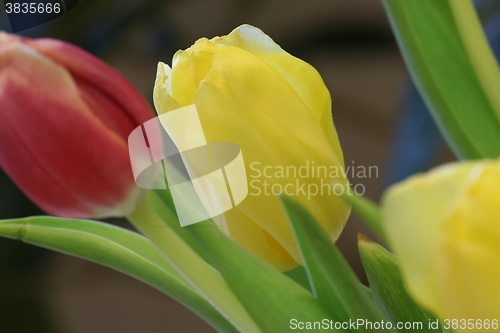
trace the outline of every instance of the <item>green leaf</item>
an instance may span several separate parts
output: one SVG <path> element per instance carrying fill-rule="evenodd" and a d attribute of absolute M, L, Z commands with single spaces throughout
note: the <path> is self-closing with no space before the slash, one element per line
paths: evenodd
<path fill-rule="evenodd" d="M 281 196 L 281 200 L 284 206 L 292 226 L 309 278 L 315 297 L 325 306 L 335 313 L 342 322 L 351 319 L 365 319 L 372 322 L 380 322 L 386 319 L 377 307 L 366 288 L 360 283 L 357 277 L 339 250 L 332 242 L 324 230 L 306 209 L 291 197 Z M 370 328 L 363 326 L 358 328 L 358 332 L 373 332 Z M 383 332 L 392 332 L 392 330 L 379 330 Z"/>
<path fill-rule="evenodd" d="M 158 190 L 153 190 L 149 192 L 149 193 L 153 192 L 156 196 L 158 198 L 162 201 L 166 209 L 167 209 L 176 216 L 176 211 L 172 196 L 170 190 L 167 185 L 167 188 Z"/>
<path fill-rule="evenodd" d="M 0 221 L 0 235 L 6 237 L 20 240 L 24 242 L 78 257 L 106 266 L 126 274 L 146 283 L 170 296 L 191 309 L 217 329 L 224 332 L 237 332 L 234 328 L 207 302 L 191 288 L 181 275 L 169 264 L 149 240 L 136 233 L 106 224 L 94 221 L 76 220 L 52 217 L 32 217 L 23 219 Z"/>
<path fill-rule="evenodd" d="M 275 333 L 290 332 L 293 325 L 292 319 L 304 322 L 320 322 L 324 319 L 333 318 L 332 313 L 328 312 L 313 296 L 310 292 L 290 278 L 278 271 L 237 244 L 221 233 L 215 225 L 203 222 L 187 227 L 201 244 L 215 266 L 259 326 L 263 332 L 271 332 Z M 336 330 L 329 330 L 333 332 L 339 332 Z"/>
<path fill-rule="evenodd" d="M 392 321 L 395 326 L 398 323 L 406 323 L 410 324 L 421 323 L 421 327 L 416 326 L 406 329 L 398 329 L 397 332 L 442 332 L 442 329 L 429 329 L 429 321 L 435 322 L 436 318 L 429 314 L 416 304 L 407 292 L 404 286 L 397 257 L 379 245 L 360 235 L 358 245 L 360 254 L 373 294 L 374 299 L 387 317 Z"/>
<path fill-rule="evenodd" d="M 309 291 L 311 291 L 311 287 L 309 281 L 306 270 L 303 266 L 299 266 L 295 268 L 286 272 L 283 273 L 295 281 L 303 287 L 307 289 Z"/>
<path fill-rule="evenodd" d="M 485 94 L 490 102 L 498 118 L 500 118 L 500 94 L 497 93 L 500 86 L 500 69 L 494 54 L 485 35 L 472 1 L 463 1 L 447 0 L 455 20 L 456 25 L 462 41 L 467 52 L 467 54 L 474 69 Z"/>
<path fill-rule="evenodd" d="M 460 158 L 474 159 L 483 158 L 494 158 L 500 156 L 500 97 L 498 93 L 500 89 L 500 75 L 498 66 L 486 41 L 476 14 L 469 0 L 384 0 L 383 2 L 397 40 L 413 79 L 438 125 L 448 142 Z"/>
<path fill-rule="evenodd" d="M 214 268 L 205 261 L 182 239 L 171 226 L 178 222 L 177 217 L 165 210 L 161 218 L 146 202 L 142 202 L 135 211 L 127 217 L 137 229 L 149 239 L 162 252 L 165 257 L 189 283 L 202 296 L 240 332 L 261 332 L 259 328 L 252 319 L 236 296 L 229 287 L 226 282 Z"/>

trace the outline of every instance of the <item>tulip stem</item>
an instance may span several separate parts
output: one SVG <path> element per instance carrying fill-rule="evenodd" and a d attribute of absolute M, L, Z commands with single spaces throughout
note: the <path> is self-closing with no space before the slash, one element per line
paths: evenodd
<path fill-rule="evenodd" d="M 260 330 L 238 299 L 218 272 L 206 262 L 177 234 L 171 226 L 173 222 L 179 223 L 174 215 L 167 210 L 163 211 L 161 219 L 146 201 L 139 205 L 135 212 L 128 216 L 129 221 L 163 253 L 166 258 L 202 297 L 206 299 L 224 318 L 212 315 L 205 315 L 203 318 L 218 330 L 224 332 L 260 332 Z M 201 310 L 206 314 L 206 309 L 193 309 L 197 314 Z"/>
<path fill-rule="evenodd" d="M 158 191 L 150 191 L 145 200 L 145 202 L 149 208 L 155 212 L 158 217 L 162 219 L 180 238 L 204 260 L 208 263 L 208 257 L 204 252 L 200 245 L 186 228 L 181 227 L 177 218 L 175 218 L 176 214 L 173 205 L 172 199 L 168 192 L 164 190 Z"/>
<path fill-rule="evenodd" d="M 361 219 L 380 240 L 387 243 L 385 232 L 383 226 L 383 221 L 379 206 L 367 198 L 363 196 L 356 195 L 356 194 L 351 193 L 349 194 L 342 195 L 342 199 L 346 202 L 352 206 L 352 208 Z"/>

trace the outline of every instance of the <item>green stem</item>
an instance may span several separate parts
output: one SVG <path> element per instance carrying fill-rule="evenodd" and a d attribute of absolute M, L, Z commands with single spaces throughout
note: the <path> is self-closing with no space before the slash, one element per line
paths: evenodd
<path fill-rule="evenodd" d="M 161 191 L 150 191 L 145 200 L 145 201 L 149 208 L 155 212 L 158 216 L 169 228 L 173 229 L 178 236 L 204 260 L 208 262 L 208 258 L 197 241 L 193 237 L 189 231 L 185 228 L 181 227 L 179 221 L 175 217 L 175 210 L 173 207 L 173 202 L 166 195 L 160 192 L 168 192 L 163 190 Z"/>
<path fill-rule="evenodd" d="M 140 232 L 152 241 L 184 278 L 218 311 L 234 326 L 230 326 L 226 323 L 224 327 L 226 331 L 234 333 L 235 329 L 241 332 L 260 332 L 260 330 L 224 280 L 216 270 L 197 255 L 197 253 L 189 246 L 182 239 L 169 225 L 178 219 L 170 211 L 164 211 L 161 219 L 151 208 L 147 202 L 143 202 L 128 218 Z M 221 325 L 225 324 L 219 321 L 214 324 Z M 163 219 L 168 219 L 167 223 Z"/>
<path fill-rule="evenodd" d="M 369 227 L 380 240 L 386 242 L 386 238 L 385 233 L 383 226 L 382 215 L 379 207 L 373 202 L 366 197 L 357 195 L 351 191 L 342 195 L 342 199 L 352 206 L 352 208 L 361 219 L 364 224 Z"/>

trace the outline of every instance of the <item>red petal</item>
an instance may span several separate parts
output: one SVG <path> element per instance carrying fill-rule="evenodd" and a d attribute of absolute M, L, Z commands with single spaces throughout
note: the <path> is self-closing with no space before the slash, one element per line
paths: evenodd
<path fill-rule="evenodd" d="M 115 103 L 122 111 L 122 115 L 127 115 L 132 121 L 137 126 L 154 117 L 154 114 L 149 105 L 138 91 L 120 74 L 104 62 L 85 51 L 71 44 L 56 40 L 48 39 L 28 40 L 24 42 L 44 55 L 63 66 L 70 72 L 77 82 L 86 82 L 88 86 L 92 86 L 107 98 Z"/>
<path fill-rule="evenodd" d="M 0 164 L 25 193 L 38 205 L 51 214 L 77 218 L 91 217 L 95 211 L 116 205 L 125 199 L 135 187 L 130 167 L 126 140 L 106 126 L 95 115 L 81 96 L 71 76 L 66 70 L 27 47 L 16 43 L 0 48 Z"/>

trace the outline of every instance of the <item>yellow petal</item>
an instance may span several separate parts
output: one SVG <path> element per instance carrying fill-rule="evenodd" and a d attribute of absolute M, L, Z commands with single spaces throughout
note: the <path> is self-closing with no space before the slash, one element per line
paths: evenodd
<path fill-rule="evenodd" d="M 310 115 L 310 111 L 300 97 L 272 67 L 250 53 L 238 48 L 230 46 L 221 50 L 212 57 L 210 74 L 202 81 L 193 101 L 198 110 L 208 142 L 222 141 L 236 143 L 241 147 L 247 168 L 255 162 L 268 167 L 289 166 L 300 167 L 308 162 L 323 166 L 340 168 L 341 163 L 325 136 L 318 120 Z M 278 200 L 274 195 L 253 195 L 250 188 L 250 194 L 238 208 L 276 239 L 290 254 L 296 261 L 300 261 L 300 256 L 295 244 L 294 238 L 286 217 Z M 300 193 L 294 196 L 312 212 L 333 238 L 336 238 L 342 229 L 349 211 L 343 202 L 333 195 L 318 195 L 310 198 Z M 283 186 L 295 183 L 296 179 L 289 177 L 268 179 L 262 176 L 255 179 Z M 300 184 L 316 183 L 319 179 L 298 179 Z M 247 170 L 250 177 L 255 176 L 251 169 Z"/>
<path fill-rule="evenodd" d="M 438 287 L 436 279 L 436 258 L 437 244 L 445 220 L 467 185 L 466 179 L 482 166 L 472 162 L 458 163 L 442 166 L 426 174 L 414 176 L 407 180 L 390 188 L 383 199 L 383 213 L 389 240 L 395 252 L 401 259 L 402 270 L 409 289 L 415 299 L 427 308 L 436 313 L 440 312 L 440 302 L 438 298 Z"/>
<path fill-rule="evenodd" d="M 244 214 L 237 208 L 235 208 L 215 218 L 217 224 L 222 225 L 221 228 L 227 235 L 239 244 L 254 254 L 278 269 L 282 271 L 287 271 L 297 266 L 296 262 L 288 253 L 273 237 Z"/>
<path fill-rule="evenodd" d="M 491 162 L 469 188 L 465 191 L 450 217 L 446 220 L 443 234 L 439 241 L 438 257 L 437 264 L 439 280 L 438 293 L 441 297 L 442 307 L 440 315 L 445 318 L 500 319 L 500 286 L 499 282 L 500 270 L 500 162 Z"/>
<path fill-rule="evenodd" d="M 343 164 L 343 155 L 333 121 L 330 94 L 320 75 L 314 67 L 302 60 L 293 56 L 285 51 L 268 36 L 258 28 L 248 25 L 242 25 L 231 32 L 228 36 L 212 38 L 213 43 L 218 43 L 235 46 L 251 53 L 260 59 L 264 61 L 280 74 L 292 87 L 297 93 L 308 108 L 319 121 L 327 137 L 335 152 Z"/>
<path fill-rule="evenodd" d="M 250 195 L 236 208 L 216 218 L 220 228 L 248 249 L 281 270 L 290 268 L 301 260 L 293 235 L 282 207 L 274 191 L 263 193 L 263 182 L 290 189 L 293 196 L 308 208 L 334 240 L 338 237 L 351 210 L 334 193 L 334 183 L 346 184 L 342 155 L 331 117 L 331 103 L 329 94 L 317 71 L 306 63 L 288 54 L 258 29 L 243 25 L 228 36 L 211 39 L 201 38 L 191 47 L 175 54 L 171 73 L 167 65 L 159 66 L 154 98 L 157 109 L 160 114 L 195 103 L 199 114 L 207 142 L 229 142 L 237 144 L 241 149 L 249 178 Z M 331 168 L 326 176 L 308 176 L 303 179 L 299 176 L 271 177 L 254 173 L 262 171 L 252 169 L 252 163 L 257 163 L 263 168 L 290 167 L 298 169 L 307 165 L 335 168 L 335 180 L 330 177 Z M 308 186 L 316 186 L 321 193 L 311 195 Z"/>
<path fill-rule="evenodd" d="M 153 93 L 153 99 L 157 113 L 160 115 L 173 110 L 180 108 L 179 104 L 172 96 L 172 71 L 170 67 L 162 62 L 158 64 L 156 80 Z"/>
<path fill-rule="evenodd" d="M 191 65 L 191 57 L 189 53 L 185 51 L 179 50 L 174 55 L 171 73 L 171 95 L 178 103 L 180 107 L 183 107 L 192 104 L 193 97 L 198 85 L 198 83 L 195 78 Z"/>

